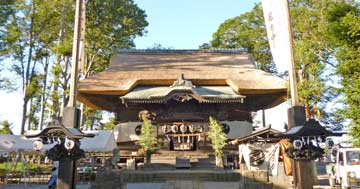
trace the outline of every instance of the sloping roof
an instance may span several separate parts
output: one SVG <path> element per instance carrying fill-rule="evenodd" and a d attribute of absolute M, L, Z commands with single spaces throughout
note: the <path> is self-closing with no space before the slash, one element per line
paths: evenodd
<path fill-rule="evenodd" d="M 111 152 L 116 146 L 114 135 L 111 131 L 86 131 L 83 133 L 92 134 L 95 136 L 92 138 L 84 138 L 80 139 L 81 144 L 80 148 L 88 152 Z M 0 152 L 7 152 L 23 150 L 24 151 L 35 151 L 33 148 L 33 142 L 40 139 L 38 138 L 32 138 L 30 139 L 20 135 L 0 134 Z M 48 150 L 54 146 L 54 144 L 44 144 L 42 151 Z"/>
<path fill-rule="evenodd" d="M 4 152 L 19 151 L 19 150 L 26 151 L 35 151 L 33 148 L 33 142 L 37 140 L 38 140 L 38 138 L 28 139 L 23 136 L 19 135 L 1 134 L 0 135 L 0 151 Z M 54 144 L 46 144 L 42 150 L 43 151 L 50 149 L 53 145 Z"/>
<path fill-rule="evenodd" d="M 116 148 L 115 138 L 113 133 L 112 131 L 102 130 L 100 131 L 84 131 L 84 133 L 92 134 L 96 135 L 92 138 L 84 138 L 80 140 L 81 142 L 81 148 L 85 150 L 87 152 L 110 152 L 114 149 Z"/>
<path fill-rule="evenodd" d="M 281 132 L 277 130 L 270 127 L 266 127 L 268 128 L 265 128 L 257 130 L 246 136 L 238 139 L 236 139 L 230 142 L 232 144 L 236 144 L 245 143 L 249 141 L 254 140 L 258 138 L 260 138 L 266 140 L 267 137 L 271 138 L 272 141 L 274 139 L 274 135 L 281 133 Z M 277 141 L 282 140 L 280 139 L 276 139 Z"/>
<path fill-rule="evenodd" d="M 180 87 L 174 88 L 162 86 L 138 86 L 140 87 L 135 87 L 132 91 L 125 95 L 119 98 L 125 103 L 130 102 L 130 103 L 134 102 L 139 103 L 137 102 L 148 103 L 166 103 L 168 99 L 172 92 L 182 92 L 190 94 L 200 102 L 203 103 L 210 103 L 222 101 L 231 102 L 237 102 L 242 103 L 245 96 L 237 94 L 228 86 L 204 86 L 187 89 L 183 87 L 179 88 Z"/>
<path fill-rule="evenodd" d="M 79 82 L 78 99 L 89 106 L 94 108 L 103 109 L 112 104 L 98 98 L 111 98 L 114 96 L 123 96 L 137 86 L 170 86 L 183 74 L 186 79 L 191 81 L 195 86 L 230 86 L 235 92 L 246 96 L 246 94 L 264 94 L 273 93 L 285 97 L 287 89 L 285 80 L 266 72 L 256 69 L 251 55 L 242 50 L 169 50 L 163 51 L 141 50 L 127 50 L 119 53 L 111 58 L 109 68 L 104 71 L 89 77 Z"/>
<path fill-rule="evenodd" d="M 341 136 L 345 133 L 338 133 L 328 130 L 324 127 L 317 121 L 313 119 L 310 119 L 303 124 L 305 125 L 296 126 L 291 128 L 285 132 L 283 133 L 276 134 L 276 137 L 283 138 L 295 139 L 304 136 Z"/>

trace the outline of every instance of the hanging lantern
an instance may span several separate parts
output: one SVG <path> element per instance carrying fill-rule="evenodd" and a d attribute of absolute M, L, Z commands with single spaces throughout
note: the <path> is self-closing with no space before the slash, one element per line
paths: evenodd
<path fill-rule="evenodd" d="M 65 138 L 65 140 L 64 145 L 67 150 L 70 150 L 74 148 L 75 144 L 75 142 L 74 141 L 67 138 Z"/>
<path fill-rule="evenodd" d="M 193 133 L 197 130 L 196 129 L 194 125 L 190 125 L 189 127 L 189 131 L 192 133 Z"/>
<path fill-rule="evenodd" d="M 165 125 L 163 125 L 162 128 L 163 133 L 166 134 L 168 131 L 168 127 Z"/>
<path fill-rule="evenodd" d="M 43 143 L 40 141 L 34 141 L 33 145 L 33 149 L 36 151 L 38 151 L 42 149 L 43 147 Z"/>
<path fill-rule="evenodd" d="M 200 132 L 200 133 L 204 131 L 204 129 L 203 125 L 199 125 L 201 126 L 198 126 L 198 132 Z"/>
<path fill-rule="evenodd" d="M 183 133 L 185 133 L 187 130 L 187 125 L 186 127 L 183 123 L 180 127 L 180 131 Z"/>
<path fill-rule="evenodd" d="M 293 143 L 294 149 L 300 150 L 303 146 L 303 141 L 302 141 L 298 139 L 296 140 L 294 140 Z"/>
<path fill-rule="evenodd" d="M 172 127 L 171 125 L 171 130 L 173 133 L 177 133 L 178 131 L 178 129 L 177 125 L 173 125 Z"/>

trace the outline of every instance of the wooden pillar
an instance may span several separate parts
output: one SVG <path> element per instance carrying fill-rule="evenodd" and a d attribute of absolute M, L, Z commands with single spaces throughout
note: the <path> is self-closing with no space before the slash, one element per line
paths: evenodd
<path fill-rule="evenodd" d="M 85 0 L 76 0 L 76 4 L 74 30 L 73 44 L 72 53 L 72 61 L 70 83 L 69 101 L 66 108 L 64 108 L 63 113 L 62 123 L 65 127 L 70 128 L 79 128 L 80 110 L 76 108 L 77 96 L 76 98 L 77 93 L 78 71 L 78 65 L 81 60 L 81 57 L 85 54 L 81 54 L 84 49 L 84 45 L 85 23 Z M 75 182 L 76 166 L 76 162 L 71 160 L 59 160 L 59 167 L 57 183 L 57 189 L 76 189 Z"/>

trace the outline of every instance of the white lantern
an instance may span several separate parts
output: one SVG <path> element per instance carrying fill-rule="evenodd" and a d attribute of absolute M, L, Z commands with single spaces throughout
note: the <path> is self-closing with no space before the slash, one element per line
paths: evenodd
<path fill-rule="evenodd" d="M 303 141 L 298 139 L 296 140 L 294 140 L 293 143 L 294 149 L 300 150 L 303 146 Z"/>
<path fill-rule="evenodd" d="M 65 140 L 64 145 L 67 150 L 70 150 L 74 148 L 75 144 L 75 142 L 74 141 L 67 138 L 65 138 Z"/>
<path fill-rule="evenodd" d="M 192 133 L 194 133 L 196 129 L 194 125 L 190 125 L 189 127 L 189 131 Z"/>
<path fill-rule="evenodd" d="M 183 133 L 185 133 L 187 130 L 187 125 L 186 127 L 183 123 L 180 127 L 180 131 Z"/>
<path fill-rule="evenodd" d="M 171 130 L 173 133 L 177 133 L 178 129 L 178 126 L 177 125 L 173 125 L 172 127 L 171 125 Z"/>
<path fill-rule="evenodd" d="M 40 141 L 34 141 L 33 145 L 33 149 L 36 151 L 38 151 L 42 149 L 43 147 L 43 143 Z"/>

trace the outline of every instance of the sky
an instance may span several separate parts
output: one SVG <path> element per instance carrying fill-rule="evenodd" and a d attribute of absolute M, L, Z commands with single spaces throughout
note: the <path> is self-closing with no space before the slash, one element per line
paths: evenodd
<path fill-rule="evenodd" d="M 175 49 L 197 49 L 202 44 L 208 42 L 212 39 L 212 34 L 216 31 L 220 24 L 226 20 L 240 15 L 252 9 L 259 0 L 177 0 L 135 0 L 135 3 L 141 8 L 145 10 L 149 24 L 147 28 L 147 35 L 136 39 L 135 42 L 137 48 L 142 49 L 151 47 L 155 44 L 160 44 L 164 47 L 171 47 Z"/>
<path fill-rule="evenodd" d="M 146 35 L 135 39 L 136 48 L 141 49 L 145 49 L 154 46 L 154 44 L 160 44 L 164 47 L 170 47 L 176 49 L 196 49 L 202 44 L 208 42 L 212 39 L 212 34 L 217 30 L 218 26 L 226 20 L 242 14 L 250 10 L 260 0 L 170 0 L 135 0 L 135 2 L 141 9 L 145 10 L 149 24 Z M 13 130 L 16 134 L 20 133 L 22 94 L 18 92 L 7 93 L 0 90 L 0 120 L 9 120 L 13 125 Z M 273 116 L 267 116 L 266 124 L 282 125 L 287 120 Z M 288 107 L 288 103 L 285 103 L 274 110 L 267 111 L 266 114 L 273 115 L 286 113 L 286 107 Z"/>

